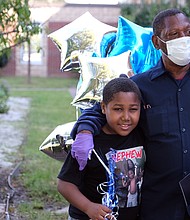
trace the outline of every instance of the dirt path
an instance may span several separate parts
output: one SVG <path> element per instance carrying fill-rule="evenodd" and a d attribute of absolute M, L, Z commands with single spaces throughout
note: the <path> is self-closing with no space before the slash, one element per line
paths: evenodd
<path fill-rule="evenodd" d="M 10 108 L 7 114 L 0 114 L 0 138 L 1 142 L 0 151 L 0 169 L 3 168 L 11 168 L 14 162 L 14 159 L 12 158 L 12 154 L 17 152 L 18 148 L 21 146 L 24 141 L 25 137 L 25 131 L 27 127 L 27 117 L 30 104 L 30 100 L 27 98 L 16 98 L 10 97 L 8 101 L 8 105 Z"/>
<path fill-rule="evenodd" d="M 10 219 L 6 212 L 6 203 L 11 195 L 11 189 L 8 183 L 10 175 L 14 170 L 17 165 L 21 159 L 17 153 L 20 146 L 24 143 L 26 135 L 27 125 L 27 116 L 29 111 L 30 103 L 30 99 L 26 98 L 16 97 L 10 97 L 8 101 L 9 110 L 7 114 L 0 114 L 0 219 Z"/>
<path fill-rule="evenodd" d="M 17 156 L 16 152 L 23 143 L 25 140 L 25 133 L 27 129 L 27 116 L 29 111 L 30 105 L 30 99 L 28 98 L 16 97 L 10 97 L 7 104 L 10 108 L 7 114 L 0 114 L 0 180 L 2 176 L 2 169 L 6 169 L 11 170 L 15 164 L 15 160 L 16 161 L 20 159 L 15 156 Z M 69 91 L 72 97 L 74 97 L 76 92 L 76 88 L 69 88 Z M 50 88 L 50 90 L 56 90 L 56 88 Z M 14 156 L 13 158 L 13 154 L 15 154 Z M 1 188 L 1 183 L 0 186 Z"/>
<path fill-rule="evenodd" d="M 0 114 L 0 219 L 22 220 L 17 217 L 16 210 L 12 212 L 14 212 L 14 216 L 9 217 L 9 213 L 7 213 L 7 201 L 11 201 L 11 195 L 13 191 L 10 186 L 10 179 L 19 166 L 20 161 L 23 159 L 19 157 L 18 151 L 20 146 L 25 142 L 27 128 L 27 117 L 29 112 L 30 104 L 30 98 L 14 97 L 10 97 L 7 103 L 10 109 L 7 114 Z M 70 88 L 69 91 L 72 97 L 74 97 L 76 92 L 76 88 Z M 23 192 L 19 192 L 23 189 L 18 189 L 19 198 L 23 197 L 25 196 Z M 67 206 L 65 209 L 58 211 L 62 212 L 67 212 Z"/>

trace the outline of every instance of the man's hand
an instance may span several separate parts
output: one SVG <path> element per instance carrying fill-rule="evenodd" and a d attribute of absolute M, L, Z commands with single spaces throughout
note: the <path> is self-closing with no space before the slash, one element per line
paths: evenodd
<path fill-rule="evenodd" d="M 84 132 L 81 132 L 76 135 L 76 138 L 73 144 L 72 143 L 71 153 L 72 157 L 76 159 L 79 165 L 79 170 L 83 170 L 87 163 L 87 160 L 90 159 L 91 159 L 92 150 L 94 147 L 93 136 L 89 131 L 88 133 Z"/>

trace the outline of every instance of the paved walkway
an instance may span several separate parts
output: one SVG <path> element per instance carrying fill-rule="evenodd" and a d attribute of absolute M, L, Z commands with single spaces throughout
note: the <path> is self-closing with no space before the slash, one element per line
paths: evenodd
<path fill-rule="evenodd" d="M 30 104 L 30 99 L 28 98 L 22 98 L 10 97 L 7 104 L 10 108 L 7 114 L 0 114 L 0 138 L 1 142 L 0 149 L 0 169 L 3 168 L 11 168 L 14 162 L 12 159 L 12 154 L 17 152 L 18 148 L 21 146 L 25 139 L 25 132 L 27 124 L 27 117 Z"/>
<path fill-rule="evenodd" d="M 0 114 L 0 219 L 9 219 L 7 215 L 7 207 L 5 201 L 8 202 L 8 194 L 10 190 L 8 184 L 8 178 L 11 173 L 14 169 L 20 159 L 17 153 L 19 148 L 23 143 L 27 134 L 25 133 L 27 126 L 27 116 L 29 111 L 30 103 L 30 99 L 28 98 L 14 97 L 10 97 L 7 103 L 10 109 L 7 114 Z"/>
<path fill-rule="evenodd" d="M 30 104 L 30 99 L 21 97 L 10 97 L 7 104 L 10 108 L 7 114 L 0 114 L 0 220 L 5 213 L 5 204 L 4 197 L 6 193 L 7 186 L 5 186 L 8 176 L 13 170 L 21 158 L 17 158 L 17 152 L 25 140 L 26 136 L 27 121 L 27 117 L 29 112 Z M 76 88 L 70 88 L 69 91 L 73 98 L 76 93 Z M 24 89 L 23 90 L 39 91 L 43 91 L 45 90 L 40 88 L 38 89 Z M 65 208 L 56 212 L 67 212 L 68 207 L 64 207 Z M 66 90 L 64 89 L 56 89 L 52 88 L 47 90 Z M 14 89 L 16 90 L 20 90 L 22 89 Z"/>

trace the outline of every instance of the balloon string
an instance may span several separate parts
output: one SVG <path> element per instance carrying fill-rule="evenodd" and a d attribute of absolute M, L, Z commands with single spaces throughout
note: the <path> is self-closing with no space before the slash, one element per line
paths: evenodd
<path fill-rule="evenodd" d="M 101 194 L 103 194 L 103 195 L 107 193 L 107 191 L 103 189 L 106 188 L 111 187 L 113 184 L 114 183 L 110 184 L 107 182 L 102 182 L 104 183 L 100 183 L 97 187 L 97 191 Z"/>
<path fill-rule="evenodd" d="M 100 162 L 104 167 L 108 173 L 110 175 L 111 175 L 111 171 L 109 169 L 105 164 L 101 158 L 99 156 L 95 150 L 94 148 L 93 151 L 96 156 Z"/>
<path fill-rule="evenodd" d="M 102 199 L 102 204 L 103 204 L 112 209 L 112 213 L 108 214 L 111 216 L 111 219 L 116 220 L 118 215 L 118 199 L 116 194 L 115 196 L 115 185 L 113 173 L 114 173 L 114 162 L 112 158 L 113 153 L 114 155 L 113 149 L 109 154 L 109 168 L 107 167 L 103 161 L 99 156 L 95 150 L 93 148 L 93 151 L 96 156 L 100 162 L 104 167 L 105 168 L 109 175 L 109 182 L 104 182 L 100 184 L 97 186 L 97 190 L 99 193 L 104 195 Z M 103 187 L 106 187 L 108 190 L 108 192 L 103 189 Z M 115 206 L 116 210 L 117 211 L 113 211 Z M 104 219 L 109 219 L 106 217 L 104 217 Z"/>

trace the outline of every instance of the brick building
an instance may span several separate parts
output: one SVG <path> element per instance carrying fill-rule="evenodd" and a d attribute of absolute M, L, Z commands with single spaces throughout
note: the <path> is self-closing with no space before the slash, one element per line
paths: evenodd
<path fill-rule="evenodd" d="M 30 51 L 31 51 L 30 56 L 31 64 L 32 65 L 28 66 L 28 45 L 24 44 L 13 49 L 9 63 L 5 67 L 0 69 L 0 75 L 24 76 L 28 74 L 30 68 L 30 75 L 33 76 L 47 77 L 58 76 L 69 77 L 74 74 L 75 75 L 77 73 L 67 72 L 60 72 L 60 65 L 61 59 L 59 50 L 48 36 L 48 34 L 53 32 L 66 25 L 70 23 L 88 11 L 94 17 L 100 21 L 115 27 L 117 27 L 118 18 L 120 14 L 120 7 L 117 5 L 90 5 L 68 4 L 63 5 L 52 5 L 47 6 L 41 5 L 31 6 L 31 10 L 32 16 L 36 21 L 42 24 L 44 28 L 44 32 L 39 36 L 35 37 L 32 40 Z M 36 47 L 40 48 L 39 52 L 36 51 Z"/>

